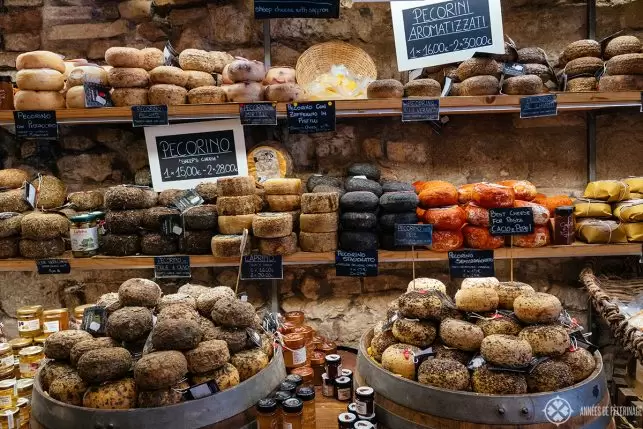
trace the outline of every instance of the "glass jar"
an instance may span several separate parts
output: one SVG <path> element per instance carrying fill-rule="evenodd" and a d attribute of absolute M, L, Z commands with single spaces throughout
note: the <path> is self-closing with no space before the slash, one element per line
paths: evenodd
<path fill-rule="evenodd" d="M 293 329 L 298 328 L 296 327 L 298 326 L 291 322 L 285 322 L 281 325 L 280 330 L 280 332 L 283 334 L 287 334 L 292 333 Z"/>
<path fill-rule="evenodd" d="M 358 421 L 365 421 L 370 423 L 374 426 L 373 427 L 377 428 L 377 418 L 375 413 L 374 413 L 370 415 L 357 415 L 358 419 Z"/>
<path fill-rule="evenodd" d="M 73 256 L 77 258 L 82 258 L 94 256 L 98 254 L 99 243 L 98 242 L 98 225 L 96 221 L 96 216 L 90 213 L 71 217 L 70 219 L 71 223 L 69 232 L 70 236 L 71 246 Z"/>
<path fill-rule="evenodd" d="M 17 394 L 19 398 L 23 398 L 31 400 L 34 381 L 32 378 L 24 378 L 17 381 L 16 385 L 17 389 Z"/>
<path fill-rule="evenodd" d="M 283 343 L 284 347 L 283 354 L 286 368 L 290 369 L 305 366 L 307 359 L 307 353 L 304 336 L 300 334 L 291 333 L 283 336 Z"/>
<path fill-rule="evenodd" d="M 14 102 L 13 95 L 14 93 L 12 81 L 10 76 L 0 76 L 0 110 L 14 110 Z"/>
<path fill-rule="evenodd" d="M 334 380 L 334 389 L 335 397 L 338 401 L 347 402 L 352 402 L 352 384 L 351 380 L 347 377 L 340 377 Z"/>
<path fill-rule="evenodd" d="M 575 238 L 574 217 L 573 213 L 575 209 L 571 206 L 562 206 L 555 209 L 553 228 L 553 245 L 570 245 L 574 243 Z"/>
<path fill-rule="evenodd" d="M 355 401 L 357 412 L 357 414 L 362 415 L 369 416 L 374 413 L 374 392 L 373 388 L 367 386 L 363 386 L 356 389 L 355 394 Z"/>
<path fill-rule="evenodd" d="M 12 347 L 9 343 L 0 343 L 0 371 L 6 370 L 8 368 L 13 368 L 14 364 L 14 359 Z"/>
<path fill-rule="evenodd" d="M 334 380 L 331 380 L 325 372 L 323 375 L 322 373 L 322 393 L 324 397 L 333 397 L 334 395 Z"/>
<path fill-rule="evenodd" d="M 19 336 L 25 338 L 33 338 L 42 335 L 42 326 L 41 321 L 43 310 L 41 305 L 35 305 L 31 306 L 26 306 L 17 309 L 18 328 Z"/>
<path fill-rule="evenodd" d="M 80 330 L 81 328 L 83 316 L 86 309 L 95 306 L 95 304 L 84 304 L 74 308 L 73 317 L 70 323 L 70 329 Z"/>
<path fill-rule="evenodd" d="M 281 429 L 278 426 L 277 412 L 278 406 L 276 400 L 271 398 L 266 398 L 259 401 L 256 406 L 257 414 L 257 429 Z"/>
<path fill-rule="evenodd" d="M 19 408 L 12 408 L 14 409 L 4 410 L 0 411 L 0 429 L 16 429 L 19 424 Z"/>
<path fill-rule="evenodd" d="M 353 383 L 353 374 L 352 370 L 344 368 L 342 368 L 341 372 L 341 376 L 346 377 L 348 377 Z"/>
<path fill-rule="evenodd" d="M 0 410 L 6 410 L 15 408 L 17 405 L 17 400 L 16 381 L 17 380 L 13 379 L 0 380 Z"/>
<path fill-rule="evenodd" d="M 13 366 L 11 367 L 3 369 L 5 370 L 0 371 L 0 381 L 15 379 L 15 367 Z"/>
<path fill-rule="evenodd" d="M 303 402 L 299 399 L 294 397 L 285 400 L 282 404 L 283 418 L 283 429 L 303 429 Z"/>
<path fill-rule="evenodd" d="M 341 413 L 338 417 L 338 425 L 339 429 L 352 429 L 354 424 L 357 420 L 357 416 L 355 414 L 349 413 Z"/>
<path fill-rule="evenodd" d="M 296 370 L 292 370 L 291 374 L 287 375 L 284 381 L 289 382 L 295 384 L 296 388 L 302 385 L 303 381 L 302 377 L 294 372 Z"/>
<path fill-rule="evenodd" d="M 44 347 L 44 344 L 48 336 L 49 335 L 43 335 L 33 338 L 34 345 Z"/>
<path fill-rule="evenodd" d="M 311 367 L 307 366 L 303 366 L 298 368 L 292 369 L 291 374 L 300 376 L 302 380 L 303 385 L 308 386 L 313 386 L 314 371 Z"/>
<path fill-rule="evenodd" d="M 355 422 L 353 428 L 356 429 L 375 429 L 376 427 L 373 423 L 363 420 L 357 420 L 359 421 Z"/>
<path fill-rule="evenodd" d="M 347 408 L 347 412 L 357 415 L 357 407 L 356 403 L 352 402 L 353 403 L 348 404 Z"/>
<path fill-rule="evenodd" d="M 303 429 L 315 429 L 316 427 L 315 397 L 315 392 L 314 388 L 310 387 L 302 387 L 297 390 L 297 396 L 303 403 Z"/>
<path fill-rule="evenodd" d="M 279 391 L 284 391 L 288 392 L 292 395 L 294 395 L 297 387 L 297 385 L 293 383 L 286 381 L 282 381 L 284 382 L 281 382 L 278 388 Z"/>
<path fill-rule="evenodd" d="M 278 407 L 277 412 L 277 420 L 278 428 L 281 429 L 283 426 L 283 416 L 282 403 L 286 400 L 292 397 L 292 395 L 290 392 L 282 391 L 278 391 L 274 393 L 274 398 L 277 402 Z"/>
<path fill-rule="evenodd" d="M 19 359 L 20 357 L 20 370 L 21 378 L 34 378 L 35 375 L 39 368 L 41 363 L 44 359 L 44 351 L 43 347 L 37 346 L 33 346 L 22 349 L 20 352 Z"/>
<path fill-rule="evenodd" d="M 320 351 L 327 355 L 334 354 L 338 353 L 337 352 L 337 344 L 331 341 L 326 341 L 328 342 L 323 343 L 320 348 Z"/>
<path fill-rule="evenodd" d="M 334 354 L 330 354 L 325 357 L 325 372 L 331 380 L 335 380 L 337 378 L 341 377 L 342 364 L 340 355 Z"/>
<path fill-rule="evenodd" d="M 321 352 L 315 351 L 312 356 L 310 360 L 311 367 L 313 370 L 313 386 L 322 386 L 322 375 L 325 371 L 325 355 Z"/>
<path fill-rule="evenodd" d="M 49 334 L 60 331 L 69 329 L 69 311 L 65 308 L 58 309 L 46 310 L 43 313 L 43 330 L 44 334 Z"/>
<path fill-rule="evenodd" d="M 31 338 L 16 338 L 9 341 L 8 344 L 11 346 L 13 354 L 16 358 L 19 354 L 20 350 L 24 349 L 23 348 L 31 346 L 33 343 L 33 339 Z"/>
<path fill-rule="evenodd" d="M 295 326 L 299 326 L 303 325 L 305 318 L 305 314 L 301 311 L 293 311 L 285 313 L 284 317 L 286 321 L 291 323 L 295 325 Z"/>
<path fill-rule="evenodd" d="M 20 429 L 24 425 L 29 423 L 31 412 L 31 408 L 30 401 L 25 398 L 18 398 L 17 403 L 17 408 L 19 409 L 20 425 Z"/>

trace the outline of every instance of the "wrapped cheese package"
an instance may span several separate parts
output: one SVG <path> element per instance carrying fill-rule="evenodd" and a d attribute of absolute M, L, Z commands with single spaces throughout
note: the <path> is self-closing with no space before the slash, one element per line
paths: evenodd
<path fill-rule="evenodd" d="M 514 206 L 515 198 L 515 192 L 511 187 L 488 183 L 478 183 L 473 188 L 473 201 L 476 205 L 487 208 L 506 208 Z"/>
<path fill-rule="evenodd" d="M 548 226 L 536 226 L 533 233 L 525 235 L 520 235 L 512 236 L 513 244 L 518 247 L 528 248 L 532 248 L 543 247 L 550 244 L 551 240 L 550 234 Z"/>
<path fill-rule="evenodd" d="M 459 230 L 452 231 L 444 230 L 445 231 L 438 230 L 434 230 L 432 237 L 432 245 L 431 249 L 435 251 L 442 252 L 446 252 L 458 249 L 462 247 L 464 240 L 463 233 Z"/>
<path fill-rule="evenodd" d="M 629 242 L 643 242 L 643 221 L 638 223 L 625 223 L 621 224 L 621 228 L 622 227 L 626 235 Z"/>
<path fill-rule="evenodd" d="M 622 182 L 626 183 L 629 187 L 630 192 L 639 193 L 643 193 L 643 176 L 639 176 L 641 177 L 630 177 L 623 179 L 622 178 Z"/>
<path fill-rule="evenodd" d="M 627 243 L 627 238 L 621 223 L 610 220 L 594 219 L 581 219 L 576 226 L 576 234 L 578 239 L 587 243 L 593 244 L 598 243 L 602 244 L 619 243 Z"/>
<path fill-rule="evenodd" d="M 578 218 L 610 218 L 612 215 L 612 209 L 610 204 L 604 202 L 604 201 L 588 199 L 576 199 L 574 202 L 574 215 Z"/>
<path fill-rule="evenodd" d="M 475 249 L 494 249 L 502 247 L 504 244 L 505 240 L 503 236 L 492 236 L 489 231 L 488 228 L 484 227 L 469 225 L 465 225 L 462 230 L 466 246 Z"/>
<path fill-rule="evenodd" d="M 614 206 L 614 216 L 624 222 L 643 222 L 643 199 L 636 200 L 630 200 L 619 203 Z"/>
<path fill-rule="evenodd" d="M 595 199 L 610 202 L 615 202 L 629 199 L 629 187 L 625 182 L 614 180 L 602 180 L 588 183 L 583 195 L 584 198 Z"/>

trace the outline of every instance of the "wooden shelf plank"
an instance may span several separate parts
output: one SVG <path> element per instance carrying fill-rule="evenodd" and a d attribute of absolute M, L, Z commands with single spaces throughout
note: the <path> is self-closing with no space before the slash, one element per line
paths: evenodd
<path fill-rule="evenodd" d="M 601 245 L 591 245 L 578 243 L 570 246 L 552 246 L 534 249 L 522 248 L 504 248 L 495 250 L 494 257 L 499 260 L 510 259 L 595 257 L 602 256 L 640 256 L 642 252 L 642 245 L 637 243 Z M 68 259 L 72 270 L 107 270 L 130 269 L 150 269 L 154 267 L 154 256 L 142 256 L 120 257 L 98 256 L 90 258 L 73 258 L 69 253 L 57 259 Z M 332 265 L 335 261 L 335 256 L 333 252 L 325 253 L 315 253 L 300 252 L 284 257 L 284 265 Z M 208 255 L 191 255 L 190 259 L 192 267 L 229 267 L 238 266 L 239 258 L 218 258 Z M 0 260 L 0 271 L 37 271 L 35 260 L 17 259 Z M 379 250 L 379 263 L 412 262 L 414 254 L 410 251 L 391 251 Z M 448 253 L 416 249 L 415 258 L 416 262 L 429 261 L 448 261 Z"/>

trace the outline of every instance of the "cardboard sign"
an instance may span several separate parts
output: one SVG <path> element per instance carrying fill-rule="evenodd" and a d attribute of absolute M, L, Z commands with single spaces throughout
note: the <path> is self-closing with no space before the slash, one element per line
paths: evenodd
<path fill-rule="evenodd" d="M 110 90 L 111 88 L 101 85 L 94 83 L 89 83 L 84 83 L 85 103 L 85 107 L 89 108 L 104 107 L 113 107 L 113 103 L 111 97 Z"/>
<path fill-rule="evenodd" d="M 291 134 L 305 134 L 335 131 L 336 119 L 336 114 L 335 103 L 332 101 L 321 101 L 317 102 L 292 103 L 287 105 L 287 115 L 288 129 Z"/>
<path fill-rule="evenodd" d="M 522 208 L 505 208 L 489 209 L 489 220 L 490 224 L 489 229 L 491 235 L 495 236 L 518 235 L 526 235 L 534 232 L 534 226 L 533 209 L 530 207 Z"/>
<path fill-rule="evenodd" d="M 397 57 L 398 69 L 402 71 L 463 61 L 471 57 L 477 52 L 503 54 L 505 51 L 500 0 L 426 0 L 422 1 L 391 1 L 391 9 Z"/>
<path fill-rule="evenodd" d="M 432 242 L 432 225 L 426 224 L 395 224 L 394 238 L 396 246 L 431 246 Z"/>
<path fill-rule="evenodd" d="M 288 18 L 339 18 L 339 0 L 265 0 L 254 0 L 254 7 L 255 19 Z"/>
<path fill-rule="evenodd" d="M 154 258 L 154 274 L 156 278 L 191 278 L 190 260 L 189 256 L 159 256 Z"/>
<path fill-rule="evenodd" d="M 337 276 L 360 277 L 370 277 L 378 275 L 378 250 L 372 250 L 360 252 L 353 252 L 338 250 L 336 252 L 336 262 L 335 264 Z"/>
<path fill-rule="evenodd" d="M 140 105 L 131 107 L 132 115 L 132 126 L 135 127 L 162 126 L 167 126 L 169 123 L 167 105 Z"/>
<path fill-rule="evenodd" d="M 550 116 L 557 116 L 557 99 L 555 94 L 550 94 L 546 95 L 539 95 L 520 98 L 520 118 L 528 118 Z"/>
<path fill-rule="evenodd" d="M 58 127 L 55 111 L 13 111 L 16 134 L 17 138 L 33 139 L 58 140 Z"/>
<path fill-rule="evenodd" d="M 241 268 L 241 280 L 258 280 L 283 279 L 283 259 L 281 255 L 272 256 L 266 255 L 252 255 L 248 256 L 243 256 Z"/>
<path fill-rule="evenodd" d="M 239 105 L 240 113 L 240 120 L 243 125 L 277 125 L 277 118 L 276 103 L 245 103 Z"/>
<path fill-rule="evenodd" d="M 468 278 L 491 277 L 495 277 L 494 266 L 494 255 L 492 250 L 460 250 L 448 252 L 450 276 L 452 278 Z"/>
<path fill-rule="evenodd" d="M 58 259 L 42 259 L 36 261 L 37 269 L 39 274 L 69 274 L 71 269 L 70 265 L 68 260 Z"/>
<path fill-rule="evenodd" d="M 440 107 L 440 99 L 426 99 L 422 100 L 410 99 L 402 99 L 402 122 L 423 121 L 439 121 L 440 117 L 439 113 Z"/>
<path fill-rule="evenodd" d="M 248 172 L 243 128 L 239 120 L 223 120 L 174 125 L 167 127 L 148 127 L 144 128 L 154 191 L 158 192 L 168 189 L 192 189 L 204 181 L 216 181 L 217 177 L 246 176 Z"/>

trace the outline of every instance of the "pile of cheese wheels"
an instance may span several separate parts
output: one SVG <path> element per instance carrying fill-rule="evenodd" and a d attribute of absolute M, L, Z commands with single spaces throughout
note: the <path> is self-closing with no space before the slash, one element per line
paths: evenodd
<path fill-rule="evenodd" d="M 19 91 L 15 94 L 14 105 L 17 110 L 53 110 L 65 107 L 65 97 L 62 91 L 65 85 L 65 74 L 66 68 L 63 59 L 58 55 L 51 52 L 41 51 L 22 53 L 16 58 L 16 66 L 17 70 L 16 81 Z"/>

